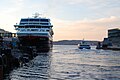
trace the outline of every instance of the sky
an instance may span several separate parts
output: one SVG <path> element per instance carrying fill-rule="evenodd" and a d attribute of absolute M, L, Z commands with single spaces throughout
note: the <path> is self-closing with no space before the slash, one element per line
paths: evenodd
<path fill-rule="evenodd" d="M 103 39 L 103 38 L 107 37 L 108 33 L 108 29 L 119 28 L 120 28 L 120 0 L 0 0 L 0 28 L 12 32 L 16 32 L 14 28 L 14 25 L 19 22 L 21 18 L 32 17 L 34 13 L 38 12 L 38 13 L 42 14 L 41 16 L 43 17 L 50 18 L 53 26 L 54 35 L 53 37 L 54 41 L 63 40 L 80 40 L 84 38 L 86 40 L 95 40 L 102 41 Z"/>

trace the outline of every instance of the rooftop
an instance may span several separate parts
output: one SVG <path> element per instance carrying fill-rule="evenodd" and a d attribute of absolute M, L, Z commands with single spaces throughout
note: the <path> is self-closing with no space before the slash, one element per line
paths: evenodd
<path fill-rule="evenodd" d="M 5 29 L 0 29 L 0 33 L 12 33 L 8 31 L 3 30 Z"/>
<path fill-rule="evenodd" d="M 120 30 L 120 28 L 116 28 L 112 29 L 107 30 L 109 31 L 118 30 Z"/>

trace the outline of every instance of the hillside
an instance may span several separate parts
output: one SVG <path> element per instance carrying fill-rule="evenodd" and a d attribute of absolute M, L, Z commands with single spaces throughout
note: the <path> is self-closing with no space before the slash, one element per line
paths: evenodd
<path fill-rule="evenodd" d="M 53 44 L 56 45 L 75 45 L 79 44 L 82 40 L 62 40 L 60 41 L 54 41 Z M 92 45 L 98 45 L 96 44 L 100 41 L 85 41 L 87 44 Z"/>

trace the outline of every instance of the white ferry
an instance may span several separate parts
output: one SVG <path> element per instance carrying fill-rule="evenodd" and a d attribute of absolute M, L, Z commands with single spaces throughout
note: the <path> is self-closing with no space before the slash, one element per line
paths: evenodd
<path fill-rule="evenodd" d="M 83 40 L 83 42 L 82 40 L 80 44 L 78 44 L 78 48 L 81 49 L 91 49 L 91 46 L 89 45 Z"/>
<path fill-rule="evenodd" d="M 52 47 L 53 37 L 53 33 L 54 35 L 52 27 L 54 26 L 52 24 L 51 26 L 50 19 L 46 18 L 39 17 L 39 15 L 37 12 L 33 18 L 23 18 L 21 19 L 19 24 L 14 25 L 14 26 L 17 31 L 17 35 L 20 42 L 20 45 L 25 46 L 36 46 L 36 49 L 41 50 L 48 50 Z"/>

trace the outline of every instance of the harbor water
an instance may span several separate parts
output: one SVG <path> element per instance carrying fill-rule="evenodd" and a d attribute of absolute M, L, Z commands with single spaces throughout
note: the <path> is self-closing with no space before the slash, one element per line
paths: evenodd
<path fill-rule="evenodd" d="M 27 63 L 23 66 L 12 71 L 11 72 L 8 77 L 9 80 L 120 80 L 120 51 L 104 50 L 96 50 L 95 47 L 92 47 L 92 49 L 85 49 L 81 50 L 75 45 L 54 45 L 53 48 L 53 50 L 47 53 L 41 53 L 36 57 L 28 63 Z"/>

